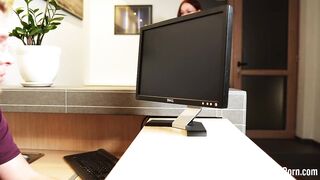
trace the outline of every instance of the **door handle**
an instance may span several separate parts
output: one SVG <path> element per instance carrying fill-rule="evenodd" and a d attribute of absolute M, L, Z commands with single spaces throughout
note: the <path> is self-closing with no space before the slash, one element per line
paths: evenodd
<path fill-rule="evenodd" d="M 249 64 L 246 62 L 242 62 L 238 61 L 237 64 L 238 67 L 247 66 Z"/>

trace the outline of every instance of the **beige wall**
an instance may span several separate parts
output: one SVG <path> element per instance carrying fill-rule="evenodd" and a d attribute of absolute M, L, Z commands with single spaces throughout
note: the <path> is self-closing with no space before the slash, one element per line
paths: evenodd
<path fill-rule="evenodd" d="M 153 23 L 176 17 L 177 10 L 180 2 L 179 0 L 112 0 L 84 0 L 84 20 L 85 36 L 87 40 L 86 44 L 87 48 L 86 50 L 87 54 L 86 62 L 87 64 L 85 68 L 86 72 L 85 84 L 90 85 L 116 85 L 135 86 L 136 80 L 136 72 L 138 56 L 139 35 L 114 35 L 114 5 L 152 5 L 152 9 Z"/>
<path fill-rule="evenodd" d="M 320 14 L 320 0 L 300 0 L 300 32 L 299 69 L 298 90 L 297 125 L 297 136 L 302 138 L 313 139 L 320 142 L 320 20 L 319 22 Z"/>

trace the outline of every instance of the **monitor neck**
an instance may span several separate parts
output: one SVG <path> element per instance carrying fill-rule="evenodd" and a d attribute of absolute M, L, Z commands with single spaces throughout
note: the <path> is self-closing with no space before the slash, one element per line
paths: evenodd
<path fill-rule="evenodd" d="M 192 122 L 195 117 L 201 112 L 202 108 L 203 107 L 188 106 L 177 118 L 177 119 L 173 121 L 172 126 L 172 127 L 182 129 L 186 129 L 189 123 Z"/>
<path fill-rule="evenodd" d="M 187 106 L 189 107 L 181 113 L 174 121 L 170 120 L 165 120 L 161 119 L 155 120 L 156 119 L 151 120 L 146 123 L 146 126 L 151 126 L 168 127 L 172 127 L 184 130 L 186 130 L 187 134 L 187 136 L 206 136 L 207 134 L 206 130 L 203 124 L 200 122 L 193 121 L 194 118 L 200 113 L 201 109 L 201 107 L 191 107 Z"/>

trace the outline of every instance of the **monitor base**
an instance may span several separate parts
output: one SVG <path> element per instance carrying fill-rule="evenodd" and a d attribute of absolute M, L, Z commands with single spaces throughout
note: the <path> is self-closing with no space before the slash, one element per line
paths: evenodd
<path fill-rule="evenodd" d="M 188 124 L 185 128 L 185 129 L 187 132 L 187 136 L 203 136 L 201 137 L 207 136 L 207 133 L 205 128 L 201 122 L 192 121 L 192 122 Z M 150 126 L 167 127 L 172 127 L 173 120 L 150 120 L 152 121 L 148 121 L 145 126 Z"/>
<path fill-rule="evenodd" d="M 187 125 L 186 128 L 187 132 L 187 136 L 203 136 L 203 137 L 207 136 L 207 132 L 205 128 L 201 122 L 192 121 L 192 122 Z"/>

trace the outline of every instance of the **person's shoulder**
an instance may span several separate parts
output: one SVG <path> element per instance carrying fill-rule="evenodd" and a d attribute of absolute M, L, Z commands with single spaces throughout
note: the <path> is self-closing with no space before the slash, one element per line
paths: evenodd
<path fill-rule="evenodd" d="M 0 121 L 4 118 L 3 115 L 2 109 L 0 107 Z"/>

